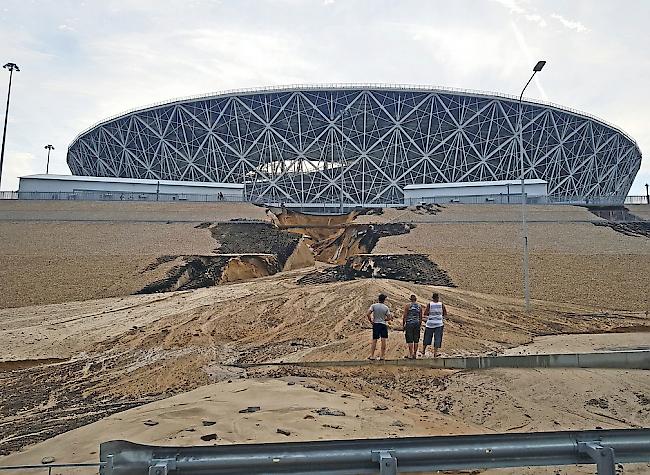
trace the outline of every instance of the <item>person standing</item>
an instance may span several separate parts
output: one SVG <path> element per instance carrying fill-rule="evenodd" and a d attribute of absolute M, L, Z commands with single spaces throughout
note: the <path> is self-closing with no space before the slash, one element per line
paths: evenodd
<path fill-rule="evenodd" d="M 420 336 L 420 328 L 424 318 L 423 308 L 417 301 L 417 297 L 414 295 L 410 295 L 410 303 L 404 307 L 403 317 L 402 321 L 409 353 L 409 355 L 404 358 L 411 359 L 417 359 L 417 352 Z"/>
<path fill-rule="evenodd" d="M 444 325 L 444 319 L 447 315 L 447 311 L 445 305 L 439 301 L 439 294 L 435 291 L 432 295 L 432 301 L 428 303 L 425 312 L 426 321 L 425 324 L 425 331 L 423 341 L 422 356 L 425 356 L 427 346 L 431 345 L 433 339 L 434 352 L 433 356 L 437 357 L 442 344 Z"/>
<path fill-rule="evenodd" d="M 370 354 L 368 357 L 369 361 L 375 359 L 374 355 L 376 350 L 377 340 L 381 339 L 380 352 L 379 360 L 383 360 L 385 356 L 386 346 L 386 342 L 388 338 L 388 329 L 387 322 L 393 318 L 389 308 L 385 303 L 386 299 L 386 295 L 380 294 L 378 298 L 378 302 L 371 305 L 366 315 L 368 320 L 372 325 L 372 340 Z"/>

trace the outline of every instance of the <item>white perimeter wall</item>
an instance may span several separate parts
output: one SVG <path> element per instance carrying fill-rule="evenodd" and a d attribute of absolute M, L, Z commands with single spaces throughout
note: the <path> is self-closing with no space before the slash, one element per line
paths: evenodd
<path fill-rule="evenodd" d="M 180 181 L 127 179 L 96 177 L 91 177 L 87 179 L 83 177 L 62 175 L 37 175 L 20 177 L 19 186 L 19 192 L 36 192 L 51 193 L 62 192 L 66 193 L 83 192 L 126 193 L 140 193 L 183 194 L 216 195 L 222 192 L 224 196 L 243 199 L 244 185 L 221 183 L 185 182 Z"/>
<path fill-rule="evenodd" d="M 521 182 L 515 180 L 511 181 L 485 182 L 420 185 L 409 185 L 404 188 L 404 195 L 405 203 L 411 203 L 419 199 L 441 197 L 447 197 L 452 198 L 457 197 L 507 195 L 521 195 Z M 542 180 L 525 180 L 526 186 L 525 185 L 526 194 L 530 197 L 538 197 L 547 195 L 547 183 Z"/>

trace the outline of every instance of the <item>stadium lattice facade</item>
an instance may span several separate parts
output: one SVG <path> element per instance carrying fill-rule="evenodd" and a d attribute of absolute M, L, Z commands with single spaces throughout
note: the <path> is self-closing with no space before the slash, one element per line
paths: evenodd
<path fill-rule="evenodd" d="M 640 166 L 641 153 L 635 141 L 619 129 L 589 116 L 553 105 L 524 101 L 521 110 L 522 132 L 519 136 L 519 104 L 516 98 L 490 94 L 404 86 L 310 86 L 241 91 L 181 100 L 129 112 L 98 124 L 78 136 L 69 147 L 67 161 L 74 175 L 244 183 L 246 197 L 252 201 L 293 204 L 338 203 L 342 199 L 349 206 L 403 203 L 403 187 L 410 184 L 520 179 L 520 142 L 523 146 L 525 177 L 547 180 L 549 196 L 575 200 L 624 199 Z"/>

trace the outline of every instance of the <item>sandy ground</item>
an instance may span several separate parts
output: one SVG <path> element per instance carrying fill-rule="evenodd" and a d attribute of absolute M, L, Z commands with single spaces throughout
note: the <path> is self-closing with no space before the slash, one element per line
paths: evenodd
<path fill-rule="evenodd" d="M 508 355 L 526 355 L 555 353 L 559 354 L 569 353 L 605 352 L 650 350 L 650 333 L 646 332 L 632 333 L 624 333 L 588 334 L 558 335 L 552 335 L 535 337 L 532 342 L 525 345 L 504 350 L 501 354 Z"/>
<path fill-rule="evenodd" d="M 190 223 L 165 224 L 161 223 L 114 223 L 48 222 L 44 223 L 26 222 L 1 222 L 0 227 L 0 308 L 108 297 L 131 294 L 153 281 L 163 277 L 171 265 L 163 265 L 152 271 L 145 272 L 146 268 L 162 255 L 199 254 L 212 254 L 217 244 L 207 229 L 197 229 Z"/>
<path fill-rule="evenodd" d="M 623 235 L 609 228 L 586 223 L 529 223 L 531 293 L 533 297 L 553 301 L 638 311 L 650 311 L 650 239 Z M 523 294 L 521 272 L 522 258 L 520 225 L 513 223 L 473 223 L 469 224 L 429 223 L 417 223 L 409 234 L 381 238 L 373 253 L 423 253 L 448 272 L 454 283 L 463 288 L 502 295 L 517 296 Z M 434 218 L 442 218 L 451 211 L 444 210 Z"/>
<path fill-rule="evenodd" d="M 246 203 L 145 203 L 131 202 L 53 201 L 4 200 L 0 202 L 0 221 L 46 220 L 65 221 L 69 220 L 90 221 L 136 221 L 163 222 L 170 221 L 193 222 L 213 222 L 244 218 L 248 219 L 267 220 L 265 208 Z"/>
<path fill-rule="evenodd" d="M 420 422 L 441 421 L 434 428 L 415 425 L 397 433 L 403 435 L 463 431 L 514 431 L 604 427 L 631 427 L 650 424 L 650 414 L 646 405 L 649 380 L 647 372 L 514 371 L 462 372 L 434 370 L 410 370 L 372 366 L 351 369 L 261 368 L 246 370 L 229 365 L 272 360 L 364 359 L 369 349 L 369 329 L 362 315 L 380 291 L 387 293 L 391 307 L 397 310 L 412 292 L 425 299 L 432 287 L 377 279 L 300 286 L 295 282 L 308 271 L 303 269 L 238 284 L 159 295 L 149 295 L 1 310 L 0 361 L 0 450 L 6 454 L 137 407 L 215 383 L 227 389 L 227 380 L 265 381 L 269 378 L 283 378 L 282 388 L 288 388 L 286 378 L 302 378 L 316 396 L 347 392 L 362 395 L 401 412 L 390 415 Z M 649 325 L 645 314 L 611 311 L 605 318 L 594 308 L 537 301 L 532 316 L 523 316 L 519 300 L 456 289 L 439 288 L 449 309 L 443 352 L 447 354 L 486 354 L 532 342 L 536 335 L 622 331 L 638 333 Z M 336 437 L 342 429 L 318 428 L 318 435 L 298 425 L 290 425 L 301 438 Z M 388 356 L 399 358 L 406 352 L 400 331 L 390 333 Z M 593 411 L 589 400 L 605 398 L 612 409 Z M 232 426 L 237 411 L 214 409 Z M 383 435 L 370 428 L 367 434 L 361 432 L 340 434 L 366 436 Z M 224 443 L 242 439 L 219 434 Z M 158 414 L 162 421 L 169 410 L 163 405 Z M 278 404 L 288 404 L 289 398 L 276 397 Z M 114 436 L 102 432 L 100 437 L 105 440 Z M 576 397 L 558 397 L 568 391 Z M 85 448 L 74 453 L 91 455 Z M 156 437 L 170 437 L 167 431 Z"/>
<path fill-rule="evenodd" d="M 628 210 L 633 214 L 642 218 L 646 220 L 650 220 L 650 205 L 627 205 Z"/>
<path fill-rule="evenodd" d="M 21 452 L 0 459 L 0 464 L 21 464 L 51 456 L 67 462 L 91 462 L 97 460 L 99 443 L 109 440 L 127 440 L 138 443 L 161 445 L 219 445 L 232 443 L 277 442 L 375 437 L 394 437 L 406 433 L 410 435 L 451 434 L 482 431 L 478 427 L 458 423 L 442 413 L 434 413 L 425 419 L 415 410 L 396 405 L 385 410 L 375 410 L 383 401 L 321 385 L 309 378 L 288 378 L 284 380 L 277 379 L 235 380 L 230 383 L 208 385 L 189 392 L 122 412 L 58 436 Z M 345 412 L 342 416 L 320 415 L 315 412 L 324 407 Z M 261 411 L 248 414 L 238 412 L 250 406 L 259 406 Z M 200 438 L 216 433 L 216 440 L 207 442 Z M 289 435 L 279 434 L 276 429 L 288 431 Z M 154 421 L 156 425 L 145 425 L 144 421 Z"/>
<path fill-rule="evenodd" d="M 0 309 L 0 455 L 0 464 L 40 461 L 41 456 L 54 455 L 58 461 L 97 460 L 98 441 L 120 438 L 159 444 L 198 444 L 201 435 L 217 433 L 216 443 L 370 437 L 650 426 L 650 378 L 647 371 L 550 369 L 466 371 L 393 368 L 369 364 L 360 368 L 313 369 L 292 367 L 244 369 L 236 365 L 248 362 L 365 358 L 368 352 L 370 328 L 362 315 L 380 292 L 387 293 L 390 307 L 397 312 L 413 292 L 424 302 L 435 288 L 449 308 L 443 351 L 446 355 L 595 351 L 650 347 L 650 319 L 647 313 L 649 240 L 629 237 L 587 223 L 531 224 L 534 311 L 523 314 L 518 281 L 518 242 L 515 224 L 449 224 L 421 222 L 410 234 L 380 239 L 376 252 L 425 252 L 448 271 L 460 288 L 437 288 L 397 281 L 374 279 L 301 286 L 296 281 L 310 270 L 296 270 L 237 284 L 167 294 L 128 296 Z M 19 258 L 16 273 L 0 280 L 0 299 L 10 294 L 7 282 L 17 281 L 13 298 L 46 295 L 69 280 L 68 298 L 75 289 L 116 289 L 125 272 L 140 273 L 159 254 L 169 254 L 168 249 L 211 251 L 216 246 L 207 229 L 195 229 L 191 223 L 50 223 L 42 230 L 28 222 L 12 224 L 5 220 L 0 227 L 0 258 Z M 406 352 L 399 322 L 393 322 L 387 356 L 398 359 Z M 584 209 L 538 209 L 539 215 L 556 222 L 560 211 L 576 221 Z M 591 469 L 521 469 L 489 473 L 594 473 Z M 324 406 L 345 410 L 346 416 L 303 417 Z M 457 221 L 480 220 L 483 211 L 466 207 L 458 210 Z M 19 284 L 21 265 L 34 258 L 29 279 Z M 237 412 L 248 405 L 261 405 L 261 412 L 247 415 Z M 497 211 L 505 222 L 517 213 L 514 207 Z M 649 473 L 648 464 L 624 472 Z M 277 427 L 292 432 L 288 437 L 276 432 Z M 375 405 L 386 405 L 386 411 L 375 411 Z M 145 427 L 148 418 L 159 424 Z M 442 219 L 447 209 L 431 218 Z"/>
<path fill-rule="evenodd" d="M 391 208 L 384 209 L 382 214 L 373 214 L 356 217 L 355 222 L 366 223 L 409 222 L 419 223 L 436 222 L 477 222 L 488 221 L 507 222 L 511 221 L 516 223 L 521 221 L 521 205 L 490 205 L 446 204 L 431 208 L 435 211 L 424 209 L 417 210 L 414 206 L 405 209 Z M 583 207 L 559 205 L 550 206 L 546 205 L 528 205 L 526 209 L 528 219 L 532 221 L 561 222 L 596 221 L 601 220 Z"/>

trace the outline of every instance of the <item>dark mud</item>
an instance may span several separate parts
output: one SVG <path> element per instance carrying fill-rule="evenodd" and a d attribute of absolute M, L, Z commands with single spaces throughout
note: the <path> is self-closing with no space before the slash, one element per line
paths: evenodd
<path fill-rule="evenodd" d="M 115 413 L 158 399 L 138 400 L 127 400 L 108 397 L 99 397 L 86 393 L 86 389 L 93 384 L 92 378 L 86 378 L 85 362 L 71 362 L 57 365 L 37 366 L 23 370 L 0 373 L 0 387 L 2 388 L 0 400 L 0 456 L 9 454 L 25 447 L 48 439 L 57 435 L 96 421 Z"/>
<path fill-rule="evenodd" d="M 594 222 L 593 224 L 597 226 L 603 226 L 608 227 L 622 234 L 633 237 L 641 237 L 650 238 L 650 221 L 647 221 L 629 212 L 627 208 L 620 206 L 618 207 L 589 207 L 589 211 L 598 217 L 608 220 L 603 222 Z"/>
<path fill-rule="evenodd" d="M 281 230 L 269 223 L 247 223 L 231 222 L 216 224 L 210 228 L 213 238 L 220 244 L 215 252 L 222 254 L 272 254 L 276 256 L 281 269 L 297 247 L 302 235 Z"/>
<path fill-rule="evenodd" d="M 184 263 L 171 269 L 164 278 L 151 283 L 139 290 L 136 294 L 146 294 L 187 290 L 215 286 L 224 281 L 230 281 L 241 280 L 236 276 L 229 276 L 225 274 L 229 265 L 235 260 L 239 263 L 252 269 L 259 268 L 261 275 L 272 275 L 282 270 L 274 256 L 258 256 L 254 255 L 238 256 L 218 255 L 216 256 L 164 256 L 158 259 L 167 262 L 174 259 L 165 259 L 170 257 L 183 259 Z M 153 269 L 156 262 L 147 267 Z M 245 274 L 240 278 L 246 278 Z"/>
<path fill-rule="evenodd" d="M 298 283 L 303 285 L 318 284 L 350 280 L 358 278 L 382 278 L 416 283 L 421 284 L 455 287 L 454 283 L 445 270 L 441 269 L 437 264 L 433 262 L 426 256 L 418 254 L 408 255 L 359 255 L 348 258 L 346 264 L 332 267 L 324 270 L 308 274 L 299 279 Z"/>

